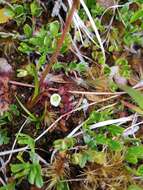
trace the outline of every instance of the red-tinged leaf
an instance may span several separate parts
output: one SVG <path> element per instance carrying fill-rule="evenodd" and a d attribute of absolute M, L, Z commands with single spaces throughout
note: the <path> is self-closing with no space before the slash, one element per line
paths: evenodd
<path fill-rule="evenodd" d="M 10 103 L 9 87 L 8 82 L 9 84 L 10 75 L 12 72 L 12 68 L 8 63 L 6 59 L 2 58 L 0 58 L 0 114 L 3 114 L 3 112 L 7 111 L 9 107 Z"/>
<path fill-rule="evenodd" d="M 129 95 L 138 105 L 142 110 L 143 108 L 143 94 L 139 91 L 130 87 L 126 85 L 119 85 L 119 87 L 123 90 L 128 94 L 129 94 Z"/>
<path fill-rule="evenodd" d="M 143 115 L 143 110 L 142 110 L 137 106 L 134 105 L 130 103 L 125 101 L 121 101 L 125 106 L 138 113 Z"/>

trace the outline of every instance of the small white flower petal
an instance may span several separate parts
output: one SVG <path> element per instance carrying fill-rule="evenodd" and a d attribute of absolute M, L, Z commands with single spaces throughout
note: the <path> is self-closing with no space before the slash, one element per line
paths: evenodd
<path fill-rule="evenodd" d="M 51 105 L 55 107 L 58 107 L 61 101 L 61 96 L 59 94 L 55 93 L 51 95 L 50 100 Z"/>

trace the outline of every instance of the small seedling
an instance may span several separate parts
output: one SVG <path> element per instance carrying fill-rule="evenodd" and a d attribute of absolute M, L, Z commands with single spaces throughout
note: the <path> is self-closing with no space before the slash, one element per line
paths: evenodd
<path fill-rule="evenodd" d="M 21 145 L 28 145 L 30 149 L 30 151 L 28 151 L 30 158 L 30 159 L 32 163 L 28 162 L 25 162 L 21 154 L 20 153 L 18 157 L 21 162 L 22 163 L 12 164 L 11 165 L 11 170 L 15 179 L 20 179 L 27 178 L 30 184 L 34 184 L 39 188 L 41 188 L 43 186 L 43 182 L 41 170 L 41 165 L 40 167 L 39 161 L 35 152 L 35 143 L 33 138 L 32 138 L 28 135 L 20 133 L 17 137 L 18 139 L 18 143 Z"/>

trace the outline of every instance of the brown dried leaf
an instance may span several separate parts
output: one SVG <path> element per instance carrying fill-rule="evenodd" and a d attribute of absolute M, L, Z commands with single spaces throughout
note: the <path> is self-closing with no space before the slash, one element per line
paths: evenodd
<path fill-rule="evenodd" d="M 109 82 L 107 78 L 103 76 L 103 77 L 96 78 L 95 80 L 90 79 L 92 80 L 88 79 L 90 80 L 87 79 L 86 81 L 89 86 L 94 88 L 98 91 L 108 91 L 109 89 L 109 87 L 108 82 Z"/>
<path fill-rule="evenodd" d="M 65 120 L 61 120 L 60 123 L 60 130 L 63 132 L 67 132 L 68 130 L 68 128 L 66 126 L 66 121 Z"/>
<path fill-rule="evenodd" d="M 96 95 L 88 94 L 89 95 L 85 95 L 85 96 L 88 100 L 93 102 L 100 101 L 102 99 L 100 97 Z"/>
<path fill-rule="evenodd" d="M 57 75 L 49 74 L 46 76 L 46 78 L 44 82 L 47 83 L 55 82 L 56 83 L 67 83 L 69 82 L 65 81 L 62 74 Z"/>
<path fill-rule="evenodd" d="M 141 57 L 133 56 L 132 56 L 129 61 L 130 64 L 134 72 L 137 72 L 140 76 L 142 74 L 143 70 L 143 59 Z"/>

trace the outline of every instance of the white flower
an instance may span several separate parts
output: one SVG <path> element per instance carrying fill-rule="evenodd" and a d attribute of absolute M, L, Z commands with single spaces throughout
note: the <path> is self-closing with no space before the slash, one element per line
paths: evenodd
<path fill-rule="evenodd" d="M 61 101 L 61 96 L 59 94 L 55 93 L 51 95 L 50 100 L 51 105 L 55 107 L 58 107 Z"/>

